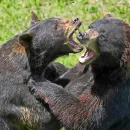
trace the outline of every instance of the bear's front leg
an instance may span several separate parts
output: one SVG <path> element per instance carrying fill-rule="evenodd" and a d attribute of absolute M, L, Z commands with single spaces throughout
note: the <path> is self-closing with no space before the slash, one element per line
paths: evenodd
<path fill-rule="evenodd" d="M 79 99 L 78 99 L 71 94 L 69 93 L 63 88 L 62 87 L 50 82 L 44 81 L 46 82 L 35 82 L 34 80 L 30 80 L 28 83 L 29 91 L 34 95 L 36 99 L 44 104 L 48 105 L 48 110 L 56 116 L 61 122 L 65 127 L 66 128 L 76 130 L 85 130 L 86 118 L 87 113 L 85 105 L 82 104 Z"/>

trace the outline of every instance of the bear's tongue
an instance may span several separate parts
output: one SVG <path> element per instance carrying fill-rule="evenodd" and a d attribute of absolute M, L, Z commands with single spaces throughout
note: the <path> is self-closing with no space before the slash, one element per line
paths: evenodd
<path fill-rule="evenodd" d="M 80 59 L 79 57 L 79 62 L 83 64 L 85 63 L 94 56 L 94 52 L 92 50 L 88 49 L 81 55 Z"/>

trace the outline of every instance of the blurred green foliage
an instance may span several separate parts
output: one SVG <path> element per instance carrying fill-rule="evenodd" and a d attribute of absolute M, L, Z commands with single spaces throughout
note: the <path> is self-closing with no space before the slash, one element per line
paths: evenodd
<path fill-rule="evenodd" d="M 105 14 L 109 13 L 116 17 L 120 18 L 129 23 L 130 19 L 130 14 L 129 16 L 130 8 L 130 4 L 128 0 L 0 0 L 0 29 L 1 27 L 0 34 L 0 43 L 4 43 L 4 42 L 12 37 L 16 34 L 23 31 L 29 27 L 30 21 L 30 10 L 34 10 L 39 17 L 41 19 L 45 19 L 51 17 L 57 17 L 66 18 L 72 19 L 77 17 L 81 19 L 83 22 L 83 26 L 82 24 L 81 30 L 86 30 L 88 25 L 93 21 L 97 19 L 102 18 Z M 58 61 L 68 66 L 72 66 L 78 62 L 78 57 L 80 54 L 76 55 L 72 54 L 69 56 L 65 56 L 61 58 L 58 59 Z"/>

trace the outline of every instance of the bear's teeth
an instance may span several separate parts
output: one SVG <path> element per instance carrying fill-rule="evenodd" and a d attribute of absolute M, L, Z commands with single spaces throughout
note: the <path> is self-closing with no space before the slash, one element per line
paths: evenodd
<path fill-rule="evenodd" d="M 87 50 L 83 53 L 79 59 L 79 62 L 83 64 L 84 63 L 89 61 L 89 59 L 90 59 L 94 56 L 94 52 L 93 51 L 88 49 L 89 50 Z"/>
<path fill-rule="evenodd" d="M 88 51 L 87 50 L 80 56 L 83 58 L 87 55 L 88 55 Z"/>

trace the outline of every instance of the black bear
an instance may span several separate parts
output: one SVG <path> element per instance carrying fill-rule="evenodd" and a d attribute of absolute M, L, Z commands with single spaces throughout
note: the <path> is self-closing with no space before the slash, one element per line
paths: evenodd
<path fill-rule="evenodd" d="M 81 21 L 77 18 L 74 20 L 64 20 L 57 18 L 52 18 L 45 20 L 40 21 L 32 11 L 31 15 L 32 15 L 31 27 L 22 33 L 15 36 L 0 47 L 0 130 L 31 130 L 29 129 L 36 130 L 57 130 L 61 127 L 59 122 L 52 113 L 49 113 L 30 93 L 27 88 L 27 82 L 31 73 L 31 77 L 34 73 L 39 81 L 44 73 L 45 66 L 57 57 L 65 54 L 78 52 L 83 49 L 74 41 L 72 36 L 76 30 L 81 25 Z"/>
<path fill-rule="evenodd" d="M 130 97 L 130 71 L 129 73 L 130 67 L 130 26 L 122 20 L 108 16 L 101 19 L 95 21 L 89 26 L 89 30 L 85 32 L 80 34 L 77 36 L 80 41 L 86 48 L 85 53 L 78 60 L 83 64 L 90 64 L 90 68 L 91 74 L 89 75 L 93 77 L 92 83 L 86 85 L 86 89 L 77 97 L 64 89 L 60 86 L 53 83 L 46 82 L 37 82 L 32 78 L 29 79 L 28 86 L 30 91 L 36 98 L 38 100 L 47 106 L 48 110 L 56 116 L 66 128 L 73 130 L 130 130 Z M 86 83 L 88 80 L 86 78 Z"/>

